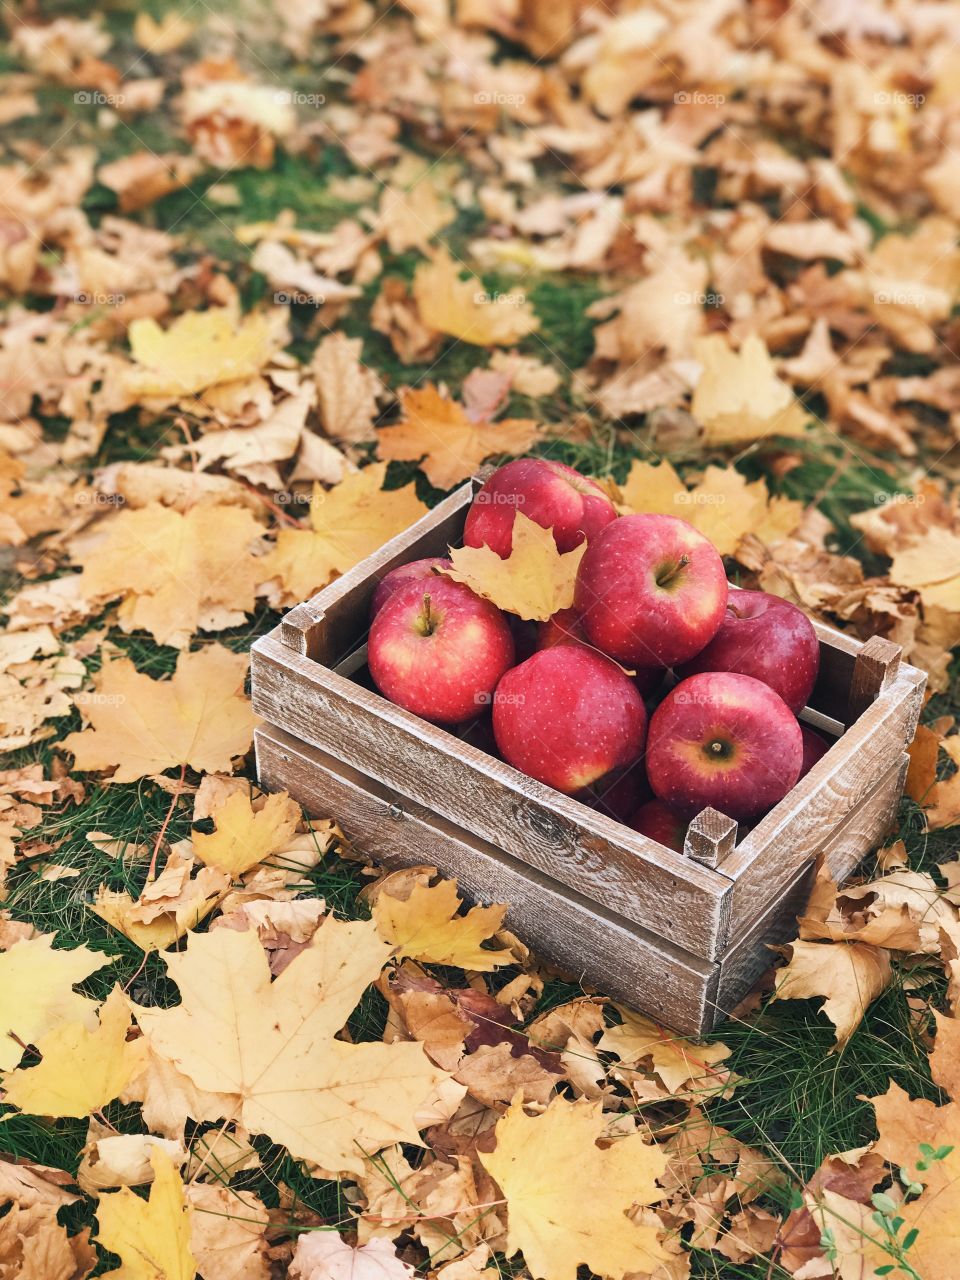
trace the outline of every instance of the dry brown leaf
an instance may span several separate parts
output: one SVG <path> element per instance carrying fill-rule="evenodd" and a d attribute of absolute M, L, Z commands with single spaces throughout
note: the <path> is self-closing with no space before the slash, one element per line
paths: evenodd
<path fill-rule="evenodd" d="M 316 348 L 311 365 L 317 388 L 321 421 L 326 435 L 349 444 L 375 439 L 374 421 L 377 415 L 377 400 L 383 388 L 377 373 L 361 362 L 362 341 L 336 332 L 326 336 Z"/>
<path fill-rule="evenodd" d="M 842 1048 L 858 1026 L 868 1007 L 886 988 L 893 976 L 889 956 L 885 950 L 862 943 L 815 943 L 799 941 L 790 944 L 790 958 L 787 965 L 776 972 L 774 999 L 824 998 L 823 1011 L 835 1026 L 837 1049 Z"/>

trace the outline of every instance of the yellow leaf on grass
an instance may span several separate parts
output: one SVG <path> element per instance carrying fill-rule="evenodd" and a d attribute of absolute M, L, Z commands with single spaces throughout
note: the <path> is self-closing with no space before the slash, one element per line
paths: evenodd
<path fill-rule="evenodd" d="M 180 396 L 198 392 L 213 385 L 250 377 L 257 373 L 278 348 L 277 331 L 269 316 L 262 314 L 249 315 L 240 321 L 226 308 L 182 314 L 165 331 L 151 316 L 133 320 L 128 329 L 131 352 L 137 367 L 127 375 L 126 382 L 132 394 L 142 396 Z"/>
<path fill-rule="evenodd" d="M 382 488 L 387 464 L 379 462 L 349 476 L 328 491 L 316 486 L 310 510 L 311 530 L 284 529 L 279 533 L 275 550 L 262 561 L 262 579 L 277 578 L 281 587 L 271 599 L 272 603 L 286 605 L 303 601 L 323 587 L 336 575 L 347 571 L 425 514 L 428 508 L 417 498 L 414 484 L 388 491 Z"/>
<path fill-rule="evenodd" d="M 375 439 L 374 419 L 377 413 L 377 396 L 381 388 L 380 378 L 361 361 L 362 340 L 335 332 L 326 335 L 316 348 L 311 364 L 315 380 L 321 421 L 326 434 L 336 439 L 353 443 Z"/>
<path fill-rule="evenodd" d="M 427 962 L 489 972 L 500 965 L 514 963 L 512 952 L 485 949 L 480 945 L 500 929 L 507 909 L 506 905 L 476 906 L 463 916 L 457 914 L 461 904 L 455 880 L 441 880 L 434 887 L 416 883 L 406 901 L 380 893 L 373 910 L 373 919 L 382 938 L 396 948 L 396 954 Z"/>
<path fill-rule="evenodd" d="M 219 1280 L 270 1280 L 271 1270 L 267 1258 L 265 1232 L 270 1220 L 266 1209 L 261 1200 L 251 1192 L 212 1183 L 192 1182 L 186 1190 L 187 1199 L 193 1211 L 191 1217 L 191 1248 L 201 1275 Z"/>
<path fill-rule="evenodd" d="M 764 478 L 750 481 L 732 467 L 708 466 L 700 482 L 689 489 L 669 462 L 654 464 L 634 460 L 621 492 L 622 503 L 636 513 L 669 514 L 685 520 L 710 539 L 722 555 L 734 555 L 743 536 L 750 533 L 768 545 L 787 537 L 800 523 L 804 510 L 802 502 L 779 497 L 771 498 Z"/>
<path fill-rule="evenodd" d="M 89 909 L 131 940 L 144 951 L 163 950 L 203 920 L 223 898 L 230 886 L 231 878 L 226 872 L 213 867 L 203 867 L 195 878 L 189 878 L 193 860 L 181 860 L 172 853 L 163 873 L 153 882 L 147 885 L 139 898 L 135 899 L 127 894 L 100 887 Z"/>
<path fill-rule="evenodd" d="M 53 949 L 54 934 L 25 939 L 0 955 L 0 1070 L 9 1070 L 16 1066 L 23 1054 L 22 1044 L 32 1044 L 63 1023 L 78 1024 L 88 1029 L 95 1027 L 97 1002 L 75 992 L 72 988 L 112 961 L 113 957 L 92 951 L 83 946 L 71 950 Z"/>
<path fill-rule="evenodd" d="M 738 353 L 732 350 L 723 336 L 713 334 L 698 340 L 695 350 L 703 370 L 694 392 L 691 408 L 693 415 L 703 426 L 708 445 L 751 441 L 771 435 L 796 436 L 802 434 L 809 416 L 794 396 L 790 386 L 778 377 L 764 342 L 755 334 L 747 335 Z"/>
<path fill-rule="evenodd" d="M 599 1277 L 620 1279 L 633 1271 L 646 1274 L 668 1259 L 653 1227 L 632 1221 L 627 1212 L 635 1206 L 654 1203 L 662 1197 L 656 1182 L 667 1167 L 667 1154 L 635 1132 L 602 1150 L 596 1143 L 608 1127 L 599 1101 L 570 1101 L 558 1095 L 540 1116 L 529 1117 L 517 1099 L 496 1125 L 496 1147 L 492 1153 L 480 1153 L 479 1159 L 500 1187 L 507 1201 L 509 1229 L 506 1252 L 509 1257 L 520 1251 L 534 1280 L 575 1280 L 578 1265 L 584 1264 Z"/>
<path fill-rule="evenodd" d="M 445 248 L 433 254 L 430 261 L 419 266 L 414 275 L 413 291 L 421 319 L 429 328 L 478 346 L 511 345 L 540 328 L 540 321 L 522 293 L 488 295 L 481 281 L 474 277 L 464 280 L 460 278 L 460 265 L 452 259 Z"/>
<path fill-rule="evenodd" d="M 194 851 L 201 861 L 237 877 L 283 846 L 294 834 L 301 815 L 300 807 L 284 792 L 269 795 L 258 812 L 253 810 L 248 792 L 236 791 L 229 795 L 212 811 L 216 829 L 210 834 L 195 832 L 192 837 Z"/>
<path fill-rule="evenodd" d="M 514 522 L 511 555 L 504 560 L 488 547 L 451 549 L 452 569 L 444 571 L 502 609 L 529 620 L 545 620 L 558 611 L 572 606 L 577 569 L 586 548 L 586 542 L 566 553 L 558 551 L 551 532 L 517 511 Z"/>
<path fill-rule="evenodd" d="M 629 1009 L 616 1005 L 623 1023 L 606 1028 L 597 1048 L 602 1051 L 615 1053 L 623 1065 L 635 1067 L 649 1059 L 652 1069 L 673 1096 L 685 1090 L 695 1092 L 700 1096 L 721 1090 L 730 1082 L 730 1071 L 718 1069 L 718 1065 L 730 1055 L 729 1047 L 721 1043 L 695 1044 L 660 1026 L 652 1020 Z"/>
<path fill-rule="evenodd" d="M 148 1200 L 143 1200 L 127 1188 L 99 1197 L 96 1214 L 99 1225 L 97 1239 L 102 1247 L 121 1256 L 121 1267 L 106 1274 L 103 1280 L 194 1280 L 198 1267 L 190 1248 L 192 1211 L 185 1198 L 183 1182 L 172 1160 L 157 1147 L 150 1156 L 155 1175 Z"/>
<path fill-rule="evenodd" d="M 910 540 L 903 546 L 891 550 L 893 561 L 890 570 L 890 580 L 896 584 L 913 588 L 918 591 L 925 606 L 929 607 L 938 606 L 953 613 L 960 612 L 960 535 L 943 527 L 935 527 L 927 530 L 919 537 Z"/>
<path fill-rule="evenodd" d="M 82 1023 L 64 1023 L 39 1039 L 36 1046 L 42 1059 L 38 1065 L 4 1075 L 5 1102 L 29 1114 L 62 1117 L 84 1117 L 115 1099 L 144 1066 L 144 1047 L 140 1041 L 126 1042 L 126 1035 L 130 1025 L 130 1011 L 122 989 L 116 986 L 100 1009 L 99 1022 L 90 1030 Z"/>
<path fill-rule="evenodd" d="M 256 719 L 242 690 L 249 658 L 213 644 L 199 651 L 180 655 L 172 678 L 158 681 L 138 672 L 129 658 L 107 661 L 95 679 L 95 693 L 78 694 L 75 701 L 92 727 L 68 735 L 60 745 L 75 756 L 75 768 L 82 771 L 116 769 L 109 781 L 129 782 L 184 764 L 200 772 L 229 772 L 233 758 L 244 754 L 250 747 Z"/>
<path fill-rule="evenodd" d="M 328 918 L 305 947 L 272 983 L 267 956 L 254 931 L 238 932 L 226 928 L 191 936 L 187 952 L 165 956 L 170 975 L 180 989 L 181 1005 L 166 1009 L 137 1009 L 137 1018 L 152 1048 L 206 1092 L 237 1095 L 235 1119 L 251 1132 L 263 1133 L 298 1157 L 315 1161 L 330 1173 L 363 1171 L 366 1156 L 393 1142 L 419 1142 L 415 1115 L 447 1076 L 429 1062 L 420 1043 L 347 1043 L 335 1038 L 367 987 L 378 978 L 392 948 L 378 937 L 373 922 L 343 922 Z M 197 1121 L 222 1119 L 220 1114 L 194 1115 Z"/>
<path fill-rule="evenodd" d="M 774 999 L 798 999 L 812 997 L 824 997 L 823 1011 L 836 1028 L 837 1048 L 842 1047 L 859 1024 L 869 1005 L 885 990 L 891 979 L 892 971 L 888 952 L 871 945 L 860 943 L 821 943 L 798 941 L 790 945 L 791 957 L 788 964 L 777 971 Z"/>
<path fill-rule="evenodd" d="M 381 429 L 378 434 L 378 456 L 386 461 L 421 461 L 421 467 L 434 487 L 448 489 L 474 473 L 487 457 L 502 454 L 522 455 L 533 445 L 539 433 L 538 424 L 532 420 L 506 420 L 496 423 L 472 421 L 459 403 L 441 394 L 435 386 L 428 384 L 420 389 L 408 389 L 402 394 L 403 419 L 399 424 Z"/>
<path fill-rule="evenodd" d="M 123 631 L 147 630 L 160 643 L 184 648 L 198 629 L 217 630 L 240 625 L 255 606 L 255 587 L 262 577 L 261 562 L 252 552 L 260 545 L 263 529 L 249 510 L 233 505 L 200 505 L 182 513 L 154 502 L 141 510 L 122 510 L 110 518 L 102 541 L 86 547 L 79 558 L 83 566 L 79 589 L 87 597 L 123 595 L 118 616 Z"/>

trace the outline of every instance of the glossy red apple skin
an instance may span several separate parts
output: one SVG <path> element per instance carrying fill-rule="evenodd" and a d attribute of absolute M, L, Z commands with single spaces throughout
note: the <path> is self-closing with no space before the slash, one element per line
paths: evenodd
<path fill-rule="evenodd" d="M 801 723 L 800 727 L 803 747 L 802 761 L 800 777 L 804 777 L 812 768 L 827 752 L 832 744 L 808 725 Z"/>
<path fill-rule="evenodd" d="M 435 569 L 450 568 L 452 563 L 449 559 L 441 557 L 433 557 L 414 561 L 397 567 L 386 574 L 378 584 L 373 594 L 370 607 L 370 620 L 374 618 L 383 606 L 399 588 L 410 582 L 422 581 L 436 577 Z"/>
<path fill-rule="evenodd" d="M 641 834 L 679 852 L 683 851 L 688 821 L 675 812 L 660 800 L 655 798 L 639 806 L 633 814 L 628 825 Z"/>
<path fill-rule="evenodd" d="M 561 552 L 570 551 L 586 539 L 591 539 L 605 526 L 617 519 L 617 513 L 609 497 L 597 483 L 561 463 L 535 458 L 523 458 L 509 462 L 491 475 L 476 496 L 467 514 L 464 530 L 464 544 L 471 547 L 488 546 L 503 559 L 510 555 L 515 512 L 519 511 L 542 527 L 552 530 L 556 545 Z"/>
<path fill-rule="evenodd" d="M 591 649 L 595 649 L 588 640 L 580 622 L 579 616 L 573 607 L 559 611 L 538 625 L 538 649 L 544 649 L 563 644 L 581 645 Z M 658 688 L 665 674 L 665 667 L 635 667 L 631 678 L 642 697 L 646 698 Z"/>
<path fill-rule="evenodd" d="M 728 590 L 722 559 L 712 544 L 687 522 L 666 515 L 630 515 L 603 529 L 589 544 L 578 569 L 574 604 L 590 643 L 627 666 L 666 667 L 689 660 L 710 642 L 724 619 Z"/>
<path fill-rule="evenodd" d="M 742 674 L 709 672 L 692 676 L 675 686 L 651 717 L 646 757 L 647 774 L 656 797 L 688 819 L 709 805 L 738 821 L 755 818 L 780 801 L 799 779 L 804 747 L 799 723 L 779 695 L 763 682 Z"/>
<path fill-rule="evenodd" d="M 796 714 L 807 704 L 818 675 L 820 656 L 819 642 L 813 625 L 804 613 L 789 601 L 762 591 L 730 590 L 725 615 L 717 633 L 704 649 L 676 672 L 681 678 L 706 671 L 729 671 L 751 676 L 762 681 L 775 690 Z"/>
<path fill-rule="evenodd" d="M 611 771 L 634 763 L 642 753 L 647 719 L 643 701 L 632 683 L 614 663 L 587 648 L 563 644 L 537 653 L 505 674 L 496 688 L 493 705 L 493 729 L 502 758 L 521 771 L 571 796 Z"/>
<path fill-rule="evenodd" d="M 469 588 L 442 575 L 427 582 L 411 581 L 396 589 L 372 621 L 368 639 L 368 668 L 375 685 L 387 698 L 423 718 L 441 724 L 458 724 L 475 716 L 489 704 L 498 682 L 514 661 L 514 645 L 508 621 L 495 606 L 475 595 Z"/>

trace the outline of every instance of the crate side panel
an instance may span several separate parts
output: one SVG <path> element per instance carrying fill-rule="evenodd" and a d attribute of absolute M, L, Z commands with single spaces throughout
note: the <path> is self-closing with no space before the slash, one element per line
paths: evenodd
<path fill-rule="evenodd" d="M 256 730 L 258 772 L 262 785 L 272 790 L 285 789 L 313 816 L 334 816 L 362 851 L 390 867 L 429 864 L 456 878 L 467 895 L 483 903 L 509 902 L 507 923 L 526 943 L 576 978 L 640 1009 L 684 1035 L 699 1035 L 705 1028 L 714 1007 L 719 972 L 716 964 L 700 960 L 616 917 L 487 844 L 477 840 L 403 796 L 276 729 L 265 725 Z"/>

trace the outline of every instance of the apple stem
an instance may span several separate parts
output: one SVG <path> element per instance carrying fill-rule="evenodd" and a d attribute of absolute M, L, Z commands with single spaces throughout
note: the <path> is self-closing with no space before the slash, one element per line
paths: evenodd
<path fill-rule="evenodd" d="M 671 587 L 680 573 L 690 562 L 690 558 L 687 554 L 682 554 L 677 564 L 666 571 L 656 575 L 656 584 L 662 588 L 667 588 Z"/>
<path fill-rule="evenodd" d="M 431 597 L 429 593 L 426 593 L 423 598 L 423 634 L 428 636 L 432 634 L 434 629 L 433 625 L 434 621 L 431 611 Z"/>

